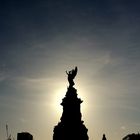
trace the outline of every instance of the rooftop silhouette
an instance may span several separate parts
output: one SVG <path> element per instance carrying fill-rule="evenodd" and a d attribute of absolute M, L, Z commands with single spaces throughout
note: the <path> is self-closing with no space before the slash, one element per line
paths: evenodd
<path fill-rule="evenodd" d="M 26 132 L 20 132 L 22 133 L 17 133 L 17 140 L 33 140 L 33 137 L 30 133 Z"/>

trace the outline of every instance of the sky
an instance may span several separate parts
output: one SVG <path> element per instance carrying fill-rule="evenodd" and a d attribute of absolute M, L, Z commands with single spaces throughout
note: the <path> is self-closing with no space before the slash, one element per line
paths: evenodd
<path fill-rule="evenodd" d="M 140 132 L 140 79 L 140 16 L 140 4 L 139 0 L 54 0 L 26 0 L 22 1 L 16 0 L 1 0 L 0 3 L 0 140 L 6 139 L 6 134 L 5 125 L 8 124 L 10 132 L 15 139 L 18 132 L 29 132 L 33 135 L 35 140 L 40 140 L 44 139 L 51 140 L 54 126 L 59 122 L 62 112 L 62 107 L 60 104 L 67 90 L 68 83 L 65 71 L 73 69 L 76 66 L 78 66 L 78 73 L 75 79 L 75 88 L 77 89 L 78 97 L 84 101 L 81 105 L 82 119 L 88 130 L 88 135 L 90 140 L 101 140 L 104 132 L 108 140 L 120 140 L 128 134 Z"/>

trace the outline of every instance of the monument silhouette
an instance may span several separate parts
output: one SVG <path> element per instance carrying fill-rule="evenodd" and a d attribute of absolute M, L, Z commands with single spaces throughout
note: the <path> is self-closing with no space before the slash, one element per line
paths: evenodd
<path fill-rule="evenodd" d="M 53 134 L 53 140 L 87 140 L 89 139 L 87 134 L 88 130 L 83 123 L 85 122 L 81 120 L 82 117 L 80 109 L 80 105 L 83 101 L 79 98 L 77 96 L 77 90 L 73 87 L 75 84 L 73 80 L 77 74 L 78 69 L 75 67 L 76 68 L 68 72 L 66 70 L 66 73 L 68 77 L 69 86 L 66 93 L 65 97 L 62 99 L 62 103 L 61 104 L 63 107 L 63 111 L 62 115 L 60 119 L 60 122 L 54 127 Z"/>

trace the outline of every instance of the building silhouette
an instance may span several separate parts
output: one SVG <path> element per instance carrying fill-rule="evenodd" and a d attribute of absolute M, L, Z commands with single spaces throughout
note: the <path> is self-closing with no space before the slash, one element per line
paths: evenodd
<path fill-rule="evenodd" d="M 80 105 L 83 101 L 79 98 L 77 96 L 77 91 L 74 87 L 73 88 L 74 84 L 73 80 L 77 73 L 77 66 L 74 70 L 67 72 L 69 84 L 69 86 L 66 93 L 65 97 L 62 99 L 62 103 L 61 104 L 63 107 L 63 112 L 60 121 L 54 128 L 53 140 L 88 140 L 88 136 L 87 133 L 88 129 L 85 127 L 84 123 L 85 122 L 81 120 L 82 116 L 80 109 Z"/>
<path fill-rule="evenodd" d="M 17 140 L 33 140 L 33 137 L 30 133 L 26 132 L 20 132 L 22 133 L 17 133 Z"/>
<path fill-rule="evenodd" d="M 122 139 L 123 140 L 140 140 L 140 134 L 139 133 L 137 134 L 131 133 L 133 134 L 129 134 Z"/>

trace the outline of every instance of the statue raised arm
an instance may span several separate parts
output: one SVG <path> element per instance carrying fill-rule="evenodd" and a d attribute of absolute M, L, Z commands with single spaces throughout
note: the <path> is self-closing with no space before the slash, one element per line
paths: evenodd
<path fill-rule="evenodd" d="M 78 68 L 76 66 L 74 70 L 73 68 L 72 70 L 68 72 L 66 71 L 67 76 L 68 74 L 68 80 L 70 88 L 71 86 L 72 88 L 75 84 L 73 80 L 77 74 Z"/>

